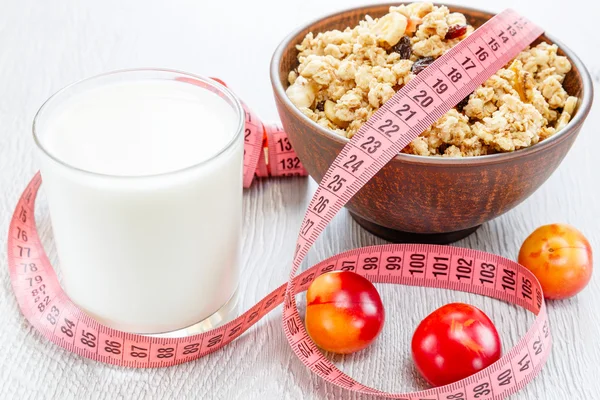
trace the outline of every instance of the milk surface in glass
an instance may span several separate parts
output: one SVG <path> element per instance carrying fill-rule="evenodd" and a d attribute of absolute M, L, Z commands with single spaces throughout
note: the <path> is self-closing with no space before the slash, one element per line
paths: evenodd
<path fill-rule="evenodd" d="M 176 79 L 178 73 L 161 71 L 125 71 L 93 78 L 59 92 L 44 105 L 36 118 L 34 133 L 39 146 L 43 186 L 47 196 L 64 289 L 74 302 L 93 317 L 114 328 L 139 333 L 156 333 L 176 330 L 202 321 L 222 308 L 233 296 L 238 284 L 242 200 L 243 116 L 239 103 L 222 88 L 213 90 Z"/>

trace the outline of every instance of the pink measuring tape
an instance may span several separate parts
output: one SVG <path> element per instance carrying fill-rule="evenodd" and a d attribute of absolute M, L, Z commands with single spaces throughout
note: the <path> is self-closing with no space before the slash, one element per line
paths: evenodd
<path fill-rule="evenodd" d="M 61 288 L 38 237 L 34 217 L 34 203 L 41 181 L 39 173 L 34 177 L 18 202 L 9 230 L 8 256 L 11 281 L 20 307 L 26 319 L 51 341 L 68 350 L 95 360 L 127 367 L 164 367 L 197 359 L 230 343 L 281 303 L 284 303 L 283 327 L 290 346 L 303 364 L 327 381 L 350 390 L 391 398 L 411 400 L 470 400 L 503 398 L 518 391 L 536 376 L 550 354 L 551 338 L 542 289 L 532 273 L 514 261 L 484 252 L 446 246 L 424 245 L 385 245 L 360 248 L 339 254 L 321 262 L 296 276 L 302 261 L 316 239 L 339 210 L 364 184 L 406 145 L 515 56 L 542 33 L 541 29 L 512 10 L 507 10 L 493 18 L 428 67 L 399 91 L 374 114 L 344 148 L 326 173 L 311 201 L 301 226 L 289 280 L 233 321 L 206 333 L 180 338 L 158 338 L 121 332 L 107 327 L 93 320 L 71 302 Z M 296 307 L 295 295 L 305 290 L 318 275 L 333 270 L 351 270 L 364 276 L 373 282 L 412 285 L 465 291 L 495 298 L 523 307 L 537 316 L 523 338 L 497 362 L 472 376 L 449 385 L 412 393 L 387 393 L 365 386 L 337 369 L 320 351 L 308 335 Z M 245 105 L 246 119 L 244 187 L 250 186 L 254 176 L 306 175 L 282 128 L 271 125 L 265 126 Z M 268 151 L 264 151 L 265 139 Z"/>
<path fill-rule="evenodd" d="M 243 184 L 244 188 L 249 188 L 255 176 L 262 178 L 271 177 L 300 176 L 307 176 L 308 174 L 292 147 L 287 135 L 279 124 L 270 124 L 264 125 L 246 104 L 242 102 L 246 118 L 244 137 L 244 173 Z"/>

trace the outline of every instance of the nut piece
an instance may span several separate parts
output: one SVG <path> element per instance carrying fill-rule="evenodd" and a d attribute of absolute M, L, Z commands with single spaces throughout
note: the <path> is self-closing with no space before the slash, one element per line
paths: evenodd
<path fill-rule="evenodd" d="M 557 122 L 556 127 L 556 132 L 557 132 L 565 127 L 571 119 L 573 115 L 578 101 L 577 97 L 569 96 L 566 101 L 564 108 Z"/>
<path fill-rule="evenodd" d="M 313 103 L 315 99 L 315 94 L 308 82 L 304 77 L 298 77 L 295 81 L 293 85 L 289 86 L 286 92 L 288 97 L 296 107 L 301 108 L 309 108 Z"/>
<path fill-rule="evenodd" d="M 390 46 L 393 46 L 398 43 L 404 34 L 407 26 L 407 18 L 402 14 L 395 12 L 391 12 L 380 18 L 371 30 L 380 42 L 383 42 Z"/>
<path fill-rule="evenodd" d="M 338 126 L 342 127 L 346 127 L 349 123 L 347 121 L 343 121 L 338 118 L 335 113 L 335 107 L 336 103 L 328 99 L 325 103 L 324 107 L 324 111 L 327 118 L 331 121 Z"/>

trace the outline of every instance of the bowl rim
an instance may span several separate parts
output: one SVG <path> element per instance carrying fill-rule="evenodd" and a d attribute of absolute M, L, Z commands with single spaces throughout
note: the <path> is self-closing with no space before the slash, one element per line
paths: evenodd
<path fill-rule="evenodd" d="M 500 163 L 542 151 L 555 145 L 577 131 L 589 113 L 591 108 L 593 97 L 593 87 L 591 77 L 586 67 L 577 55 L 563 43 L 544 31 L 543 36 L 559 47 L 578 71 L 582 81 L 582 95 L 577 112 L 565 128 L 554 135 L 532 146 L 511 152 L 499 153 L 488 155 L 464 157 L 436 157 L 399 153 L 390 161 L 398 161 L 404 163 L 438 166 L 442 167 L 490 164 Z M 318 133 L 343 145 L 349 143 L 349 139 L 319 125 L 307 117 L 290 101 L 280 80 L 279 67 L 285 50 L 301 32 L 322 21 L 329 18 L 360 10 L 364 10 L 374 7 L 387 7 L 408 4 L 412 2 L 394 2 L 392 3 L 376 3 L 345 9 L 325 15 L 306 23 L 295 29 L 284 38 L 277 47 L 271 59 L 270 68 L 270 77 L 273 88 L 275 94 L 288 110 L 308 124 Z M 463 12 L 481 12 L 492 15 L 496 15 L 496 13 L 482 9 L 446 3 L 433 3 L 438 6 L 444 5 L 452 9 L 459 9 Z"/>

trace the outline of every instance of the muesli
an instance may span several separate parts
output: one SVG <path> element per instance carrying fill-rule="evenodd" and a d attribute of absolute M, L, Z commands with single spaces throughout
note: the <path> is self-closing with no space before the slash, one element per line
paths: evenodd
<path fill-rule="evenodd" d="M 314 34 L 310 32 L 298 46 L 298 67 L 289 73 L 288 97 L 304 114 L 317 123 L 350 139 L 371 115 L 398 90 L 436 59 L 474 31 L 462 13 L 451 13 L 447 7 L 424 3 L 413 3 L 408 5 L 392 6 L 385 16 L 375 20 L 368 16 L 355 27 Z M 475 156 L 512 151 L 531 146 L 555 134 L 569 122 L 577 106 L 577 98 L 568 95 L 562 84 L 566 74 L 572 69 L 568 58 L 557 54 L 558 46 L 541 43 L 525 50 L 412 142 L 403 152 L 417 155 L 458 157 Z"/>

